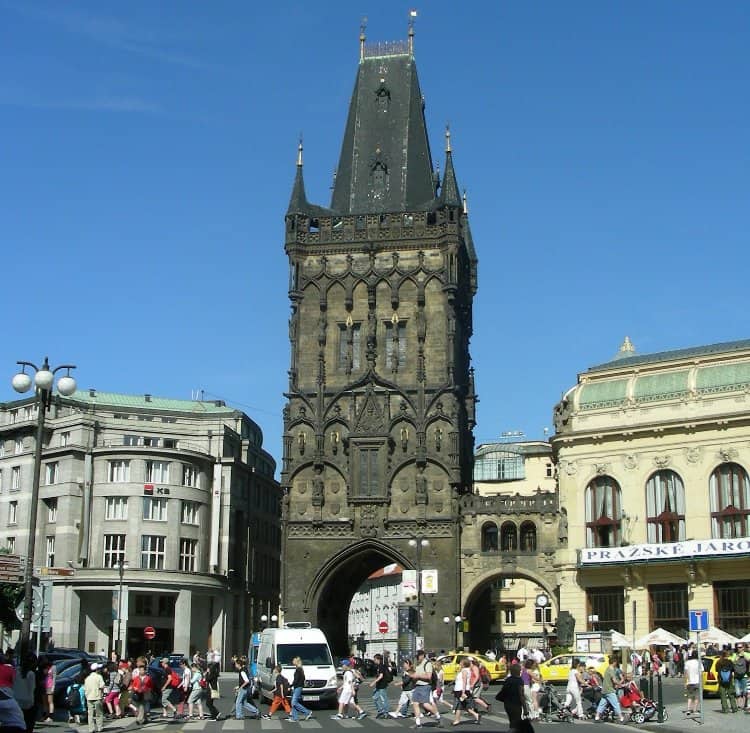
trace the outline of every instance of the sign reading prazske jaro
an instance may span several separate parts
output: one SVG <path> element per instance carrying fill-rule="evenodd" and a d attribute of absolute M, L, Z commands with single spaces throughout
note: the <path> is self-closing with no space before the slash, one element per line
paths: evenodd
<path fill-rule="evenodd" d="M 693 540 L 673 543 L 649 544 L 630 545 L 621 547 L 599 548 L 587 548 L 580 550 L 579 565 L 595 565 L 615 563 L 627 563 L 643 561 L 665 561 L 690 557 L 702 557 L 750 554 L 750 538 Z"/>

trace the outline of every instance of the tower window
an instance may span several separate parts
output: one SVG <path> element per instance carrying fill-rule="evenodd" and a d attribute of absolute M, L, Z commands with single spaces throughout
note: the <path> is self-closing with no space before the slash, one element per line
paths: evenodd
<path fill-rule="evenodd" d="M 339 324 L 339 344 L 338 363 L 339 369 L 343 370 L 347 373 L 360 370 L 361 336 L 361 324 L 357 323 L 351 323 L 350 325 L 344 324 Z"/>
<path fill-rule="evenodd" d="M 407 338 L 406 337 L 406 325 L 405 321 L 397 321 L 396 323 L 389 321 L 385 323 L 386 331 L 386 363 L 388 367 L 394 370 L 405 365 L 406 361 Z"/>

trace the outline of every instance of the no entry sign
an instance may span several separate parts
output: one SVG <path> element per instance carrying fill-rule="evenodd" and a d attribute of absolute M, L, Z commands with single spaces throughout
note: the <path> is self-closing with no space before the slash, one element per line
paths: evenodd
<path fill-rule="evenodd" d="M 384 634 L 388 632 L 389 628 L 387 621 L 380 621 L 378 625 L 378 629 L 381 634 Z"/>
<path fill-rule="evenodd" d="M 146 628 L 145 626 L 143 633 L 145 638 L 149 640 L 151 640 L 155 638 L 156 634 L 156 630 L 151 626 L 147 626 Z"/>

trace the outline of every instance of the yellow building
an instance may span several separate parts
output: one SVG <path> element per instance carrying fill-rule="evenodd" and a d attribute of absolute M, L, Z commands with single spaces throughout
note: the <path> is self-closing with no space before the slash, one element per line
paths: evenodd
<path fill-rule="evenodd" d="M 555 409 L 555 434 L 551 442 L 558 468 L 561 511 L 567 512 L 567 546 L 559 547 L 557 561 L 560 608 L 571 612 L 576 621 L 576 631 L 613 628 L 638 637 L 660 625 L 684 637 L 687 633 L 689 610 L 708 610 L 710 623 L 737 635 L 745 634 L 750 626 L 750 340 L 638 356 L 627 338 L 614 360 L 584 371 Z"/>

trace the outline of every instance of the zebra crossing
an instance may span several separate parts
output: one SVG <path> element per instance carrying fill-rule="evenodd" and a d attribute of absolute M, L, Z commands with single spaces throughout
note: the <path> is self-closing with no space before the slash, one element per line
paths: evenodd
<path fill-rule="evenodd" d="M 173 733 L 183 729 L 186 733 L 198 733 L 202 731 L 224 731 L 231 733 L 248 730 L 256 730 L 272 732 L 292 728 L 311 731 L 325 727 L 329 728 L 336 726 L 346 729 L 357 729 L 374 727 L 410 729 L 415 728 L 414 718 L 392 718 L 378 719 L 372 714 L 361 720 L 350 718 L 337 719 L 332 717 L 329 710 L 314 711 L 313 719 L 294 722 L 285 720 L 286 715 L 280 712 L 272 719 L 252 719 L 238 720 L 231 716 L 217 721 L 212 719 L 178 720 L 155 718 L 144 725 L 143 729 L 156 732 Z M 452 715 L 444 714 L 439 721 L 429 718 L 425 718 L 421 728 L 430 733 L 435 729 L 452 727 Z M 104 733 L 135 727 L 134 719 L 127 718 L 117 721 L 105 721 Z M 481 716 L 489 725 L 505 721 L 503 717 L 492 713 Z M 88 729 L 87 725 L 67 727 L 68 733 L 86 733 Z M 464 718 L 458 727 L 469 726 L 473 721 Z"/>

